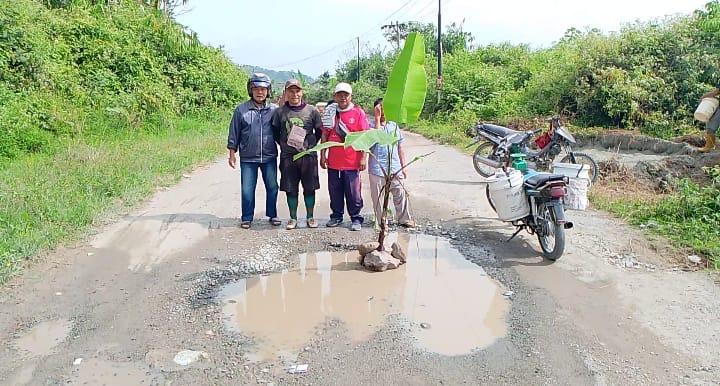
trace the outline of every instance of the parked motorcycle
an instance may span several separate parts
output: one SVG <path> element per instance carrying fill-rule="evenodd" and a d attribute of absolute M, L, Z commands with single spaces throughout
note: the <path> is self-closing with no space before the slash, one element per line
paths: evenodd
<path fill-rule="evenodd" d="M 476 126 L 476 138 L 468 147 L 480 143 L 473 154 L 473 164 L 477 173 L 484 177 L 490 177 L 503 166 L 508 166 L 511 161 L 511 154 L 521 153 L 525 154 L 526 160 L 532 163 L 535 169 L 541 171 L 550 171 L 555 158 L 562 153 L 566 154 L 559 162 L 566 163 L 588 165 L 591 184 L 596 181 L 598 174 L 598 166 L 595 160 L 587 154 L 573 151 L 571 146 L 577 143 L 572 135 L 560 122 L 558 116 L 546 119 L 550 127 L 548 131 L 534 140 L 539 151 L 530 151 L 528 146 L 535 135 L 542 131 L 542 129 L 521 132 L 501 126 L 479 122 Z M 516 137 L 513 141 L 516 145 L 508 151 L 498 148 L 500 141 L 510 136 Z"/>
<path fill-rule="evenodd" d="M 507 241 L 511 240 L 524 229 L 530 234 L 537 235 L 544 257 L 554 262 L 562 256 L 565 246 L 565 229 L 573 228 L 573 223 L 565 218 L 563 200 L 568 182 L 567 176 L 541 172 L 528 172 L 523 175 L 522 190 L 525 194 L 520 198 L 528 201 L 524 209 L 517 209 L 517 202 L 513 209 L 527 215 L 508 221 L 518 229 Z M 493 200 L 491 192 L 491 183 L 486 186 L 486 195 L 491 207 L 499 214 L 502 208 L 497 208 L 496 204 L 501 205 Z M 502 172 L 495 176 L 503 177 L 508 176 L 507 180 L 502 179 L 498 182 L 502 184 L 509 179 L 511 173 L 521 173 L 516 170 L 503 166 Z M 522 155 L 516 155 L 512 166 L 524 165 L 525 162 Z M 504 140 L 497 147 L 502 148 L 509 148 L 514 143 L 510 140 Z"/>

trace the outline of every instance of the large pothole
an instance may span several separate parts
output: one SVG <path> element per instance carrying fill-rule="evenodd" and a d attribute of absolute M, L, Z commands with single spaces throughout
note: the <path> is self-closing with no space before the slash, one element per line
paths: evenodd
<path fill-rule="evenodd" d="M 509 306 L 499 285 L 479 266 L 469 261 L 443 237 L 404 233 L 394 236 L 408 253 L 408 262 L 398 269 L 379 273 L 365 271 L 357 261 L 357 252 L 320 252 L 299 254 L 300 267 L 271 274 L 242 279 L 224 286 L 219 294 L 226 328 L 252 338 L 255 344 L 249 359 L 267 360 L 299 352 L 328 318 L 341 320 L 347 329 L 350 339 L 355 342 L 365 341 L 386 324 L 387 316 L 396 315 L 409 325 L 417 346 L 428 351 L 445 355 L 462 355 L 487 346 L 506 334 L 506 316 Z"/>

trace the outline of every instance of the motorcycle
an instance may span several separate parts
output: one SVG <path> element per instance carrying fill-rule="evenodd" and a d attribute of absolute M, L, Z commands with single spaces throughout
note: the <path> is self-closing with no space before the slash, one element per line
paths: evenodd
<path fill-rule="evenodd" d="M 557 116 L 546 119 L 549 124 L 549 130 L 534 140 L 539 150 L 535 151 L 529 150 L 529 145 L 532 138 L 543 129 L 521 132 L 504 127 L 480 122 L 476 124 L 476 139 L 465 147 L 471 147 L 480 142 L 473 155 L 473 164 L 477 173 L 484 177 L 490 177 L 503 165 L 507 166 L 511 161 L 510 154 L 523 153 L 527 161 L 531 162 L 536 170 L 543 171 L 550 171 L 555 158 L 562 153 L 566 154 L 559 162 L 566 163 L 588 165 L 590 182 L 594 184 L 598 175 L 598 166 L 595 160 L 587 154 L 573 151 L 571 146 L 577 143 L 572 135 L 560 122 Z M 511 152 L 505 152 L 497 146 L 508 136 L 522 136 L 522 139 Z"/>
<path fill-rule="evenodd" d="M 527 171 L 523 176 L 523 188 L 529 209 L 528 214 L 523 217 L 508 221 L 518 229 L 507 241 L 509 242 L 523 230 L 532 235 L 537 235 L 544 257 L 552 261 L 559 259 L 563 254 L 565 246 L 565 229 L 573 228 L 573 223 L 565 218 L 563 200 L 569 180 L 567 176 L 541 172 Z M 522 171 L 527 167 L 522 154 L 516 154 L 512 164 L 513 168 L 502 166 L 502 175 L 509 176 L 513 169 Z M 516 144 L 520 137 L 506 137 L 497 147 L 506 150 Z M 489 183 L 486 188 L 486 195 L 489 203 L 493 210 L 499 212 L 492 197 Z"/>

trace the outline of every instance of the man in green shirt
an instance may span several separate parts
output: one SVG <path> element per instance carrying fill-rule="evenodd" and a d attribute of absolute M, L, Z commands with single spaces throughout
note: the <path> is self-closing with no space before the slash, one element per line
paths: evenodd
<path fill-rule="evenodd" d="M 318 158 L 316 153 L 310 153 L 294 161 L 293 156 L 316 145 L 321 137 L 322 120 L 320 115 L 314 107 L 305 103 L 303 99 L 303 87 L 300 81 L 296 79 L 286 81 L 284 94 L 286 103 L 276 109 L 271 122 L 275 140 L 280 145 L 280 158 L 279 169 L 281 174 L 280 183 L 280 190 L 286 193 L 290 217 L 286 227 L 290 231 L 298 226 L 297 217 L 297 211 L 299 203 L 299 184 L 302 183 L 308 228 L 315 228 L 319 225 L 314 217 L 315 191 L 319 189 Z"/>

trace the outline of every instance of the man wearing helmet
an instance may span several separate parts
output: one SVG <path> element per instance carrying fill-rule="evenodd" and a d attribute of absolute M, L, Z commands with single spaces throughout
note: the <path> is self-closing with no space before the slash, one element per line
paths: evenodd
<path fill-rule="evenodd" d="M 258 169 L 260 169 L 266 192 L 266 204 L 265 213 L 272 225 L 278 226 L 282 223 L 277 216 L 277 197 L 278 193 L 277 170 L 277 161 L 278 151 L 271 126 L 271 121 L 273 113 L 277 106 L 268 101 L 272 96 L 271 79 L 263 73 L 253 73 L 248 80 L 247 88 L 250 99 L 238 105 L 234 111 L 229 130 L 227 146 L 229 152 L 228 165 L 235 170 L 237 163 L 235 152 L 239 153 L 241 180 L 241 228 L 249 229 L 253 220 L 255 208 L 255 193 L 258 176 Z"/>

